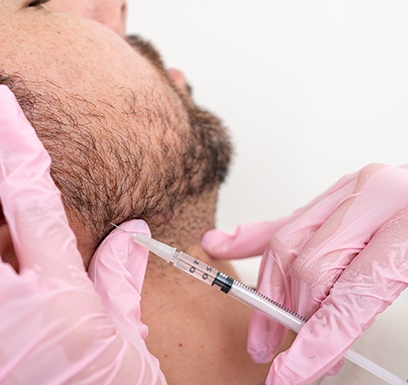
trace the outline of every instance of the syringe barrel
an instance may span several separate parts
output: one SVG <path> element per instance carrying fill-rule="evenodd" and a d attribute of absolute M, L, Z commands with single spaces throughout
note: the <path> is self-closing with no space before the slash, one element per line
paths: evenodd
<path fill-rule="evenodd" d="M 239 301 L 263 313 L 291 330 L 298 332 L 306 320 L 274 301 L 258 292 L 220 272 L 216 269 L 193 257 L 183 252 L 175 252 L 172 262 L 175 266 L 207 284 L 219 286 L 220 290 Z"/>
<path fill-rule="evenodd" d="M 293 313 L 278 303 L 265 296 L 253 289 L 235 280 L 234 280 L 229 292 L 228 290 L 228 295 L 266 315 L 270 317 L 289 329 L 297 333 L 300 331 L 306 320 L 295 313 Z"/>
<path fill-rule="evenodd" d="M 181 252 L 176 252 L 173 258 L 172 262 L 174 266 L 184 271 L 198 279 L 203 282 L 211 285 L 215 279 L 218 273 L 218 270 L 191 256 L 185 253 Z"/>

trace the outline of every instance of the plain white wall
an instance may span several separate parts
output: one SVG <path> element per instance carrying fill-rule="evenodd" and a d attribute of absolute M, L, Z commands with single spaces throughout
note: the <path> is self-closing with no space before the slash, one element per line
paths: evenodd
<path fill-rule="evenodd" d="M 221 116 L 232 132 L 236 154 L 228 181 L 221 191 L 218 219 L 219 228 L 232 231 L 238 223 L 277 218 L 290 213 L 323 191 L 343 175 L 354 171 L 371 162 L 382 162 L 396 165 L 408 163 L 407 147 L 408 143 L 408 48 L 408 2 L 404 0 L 281 1 L 265 0 L 207 0 L 202 2 L 189 0 L 129 0 L 128 33 L 140 33 L 154 43 L 163 54 L 167 66 L 181 69 L 194 87 L 195 98 L 199 103 Z"/>
<path fill-rule="evenodd" d="M 272 218 L 289 213 L 322 191 L 344 174 L 355 170 L 370 162 L 382 162 L 397 164 L 408 162 L 408 2 L 395 0 L 337 1 L 206 0 L 202 2 L 187 0 L 130 0 L 129 31 L 142 34 L 156 44 L 163 54 L 167 65 L 182 69 L 193 86 L 197 102 L 220 115 L 231 129 L 236 147 L 236 156 L 231 174 L 222 192 L 218 225 L 231 230 L 239 222 Z"/>

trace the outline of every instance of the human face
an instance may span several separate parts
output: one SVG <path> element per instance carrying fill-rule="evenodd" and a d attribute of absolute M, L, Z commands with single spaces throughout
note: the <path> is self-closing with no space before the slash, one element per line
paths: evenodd
<path fill-rule="evenodd" d="M 124 36 L 125 32 L 127 12 L 127 4 L 126 0 L 54 0 L 44 5 L 45 8 L 51 11 L 68 13 L 69 14 L 94 20 L 99 22 L 110 28 L 122 36 Z"/>
<path fill-rule="evenodd" d="M 135 50 L 116 34 L 95 23 L 60 13 L 52 13 L 42 7 L 31 7 L 32 2 L 24 0 L 0 0 L 0 34 L 2 41 L 0 48 L 0 67 L 5 75 L 1 81 L 11 87 L 52 158 L 52 175 L 62 194 L 71 222 L 79 221 L 93 237 L 86 237 L 83 229 L 77 231 L 79 246 L 87 250 L 88 259 L 96 246 L 110 229 L 109 221 L 119 222 L 132 218 L 146 219 L 152 227 L 159 226 L 169 219 L 175 206 L 188 196 L 199 195 L 202 191 L 216 188 L 225 177 L 230 154 L 230 143 L 218 119 L 198 108 L 173 87 L 162 66 L 152 62 L 141 49 Z"/>

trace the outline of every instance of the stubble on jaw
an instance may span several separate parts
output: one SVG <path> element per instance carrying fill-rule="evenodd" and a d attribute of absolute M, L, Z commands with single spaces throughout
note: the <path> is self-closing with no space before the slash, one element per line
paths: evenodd
<path fill-rule="evenodd" d="M 173 111 L 167 113 L 163 105 L 158 104 L 155 110 L 147 110 L 145 100 L 148 96 L 126 89 L 121 90 L 123 94 L 122 110 L 118 111 L 107 101 L 101 102 L 103 109 L 77 95 L 67 95 L 57 83 L 45 80 L 40 84 L 24 80 L 22 76 L 5 74 L 0 71 L 0 83 L 8 85 L 16 96 L 24 112 L 52 158 L 51 174 L 57 186 L 61 190 L 64 203 L 70 217 L 77 220 L 90 230 L 95 240 L 95 248 L 111 230 L 110 221 L 119 223 L 134 218 L 144 219 L 153 227 L 159 228 L 171 218 L 176 207 L 192 196 L 200 196 L 203 192 L 212 190 L 222 182 L 226 176 L 231 153 L 229 139 L 219 119 L 206 111 L 200 109 L 172 88 L 173 95 L 181 98 L 185 111 L 179 116 Z M 148 137 L 152 127 L 164 127 L 164 135 L 153 140 Z M 178 130 L 177 124 L 188 124 L 188 130 Z M 129 117 L 136 123 L 129 124 Z M 176 140 L 168 141 L 176 134 Z"/>

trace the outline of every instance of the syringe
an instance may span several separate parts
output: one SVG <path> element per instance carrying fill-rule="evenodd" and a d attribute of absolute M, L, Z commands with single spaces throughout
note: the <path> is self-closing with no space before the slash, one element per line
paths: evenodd
<path fill-rule="evenodd" d="M 228 295 L 273 319 L 294 332 L 298 333 L 307 320 L 303 317 L 288 309 L 275 301 L 199 260 L 183 252 L 179 251 L 175 248 L 160 242 L 139 233 L 131 233 L 112 223 L 116 227 L 126 232 L 132 237 L 134 241 L 181 270 L 209 285 L 219 287 L 220 291 Z M 407 385 L 407 382 L 360 354 L 350 349 L 344 356 L 350 361 L 392 385 Z"/>

